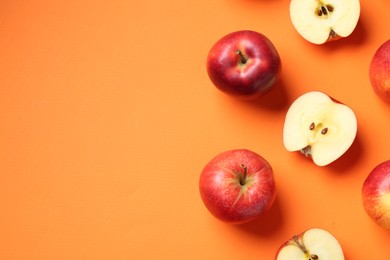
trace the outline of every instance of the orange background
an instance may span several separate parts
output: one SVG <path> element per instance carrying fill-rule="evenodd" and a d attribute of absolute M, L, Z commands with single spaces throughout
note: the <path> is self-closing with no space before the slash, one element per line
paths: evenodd
<path fill-rule="evenodd" d="M 272 259 L 280 245 L 293 235 L 313 227 L 328 229 L 341 243 L 347 259 L 390 259 L 390 234 L 371 221 L 363 210 L 361 199 L 362 183 L 373 167 L 390 157 L 390 106 L 379 99 L 371 88 L 368 76 L 368 66 L 373 53 L 390 35 L 389 0 L 361 1 L 361 18 L 351 37 L 319 46 L 310 44 L 298 35 L 289 19 L 289 0 L 147 1 L 72 1 L 29 1 L 7 0 L 0 4 L 0 259 L 10 260 L 43 259 Z M 263 219 L 241 226 L 232 226 L 216 220 L 204 207 L 198 192 L 199 174 L 205 164 L 219 152 L 237 148 L 251 149 L 266 158 L 274 169 L 278 195 L 274 206 Z M 341 159 L 321 169 L 302 156 L 285 150 L 282 141 L 282 130 L 286 111 L 295 98 L 310 90 L 321 90 L 351 107 L 356 113 L 358 121 L 358 136 L 352 147 Z M 255 101 L 238 101 L 219 92 L 211 83 L 206 72 L 205 62 L 208 51 L 217 39 L 230 32 L 241 29 L 250 29 L 263 33 L 274 43 L 282 59 L 281 81 L 270 93 Z"/>

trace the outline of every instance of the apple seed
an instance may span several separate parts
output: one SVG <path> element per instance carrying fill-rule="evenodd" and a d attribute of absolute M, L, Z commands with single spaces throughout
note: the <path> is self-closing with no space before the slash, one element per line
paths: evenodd
<path fill-rule="evenodd" d="M 311 254 L 310 257 L 310 259 L 317 260 L 320 258 L 316 255 L 314 254 Z"/>
<path fill-rule="evenodd" d="M 328 4 L 329 5 L 325 5 L 321 4 L 321 6 L 317 8 L 316 14 L 319 16 L 325 15 L 326 16 L 330 13 L 334 11 L 334 7 L 333 6 Z"/>
<path fill-rule="evenodd" d="M 333 12 L 334 8 L 334 7 L 330 5 L 326 5 L 326 7 L 329 12 Z"/>
<path fill-rule="evenodd" d="M 321 10 L 324 15 L 327 15 L 328 13 L 327 8 L 323 6 L 321 6 Z"/>
<path fill-rule="evenodd" d="M 309 127 L 309 128 L 311 131 L 315 129 L 316 127 L 315 123 L 313 122 L 312 122 Z M 321 130 L 321 134 L 325 135 L 328 131 L 328 128 L 326 127 Z M 323 125 L 321 123 L 318 125 L 316 126 L 320 127 Z"/>

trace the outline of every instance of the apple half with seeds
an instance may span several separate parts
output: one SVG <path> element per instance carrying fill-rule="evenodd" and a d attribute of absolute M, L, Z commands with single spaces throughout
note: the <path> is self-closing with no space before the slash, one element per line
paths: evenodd
<path fill-rule="evenodd" d="M 295 235 L 289 240 L 281 246 L 277 252 L 276 256 L 276 260 L 344 260 L 344 256 L 342 248 L 340 244 L 336 238 L 330 233 L 324 229 L 316 228 L 312 228 L 298 235 Z"/>
<path fill-rule="evenodd" d="M 315 44 L 322 44 L 332 40 L 335 40 L 349 36 L 354 31 L 360 16 L 360 0 L 290 0 L 290 17 L 293 25 L 299 34 L 308 41 Z"/>
<path fill-rule="evenodd" d="M 286 150 L 290 152 L 299 151 L 307 157 L 310 157 L 317 166 L 324 166 L 329 164 L 341 157 L 350 147 L 354 141 L 357 133 L 357 119 L 352 109 L 345 105 L 336 101 L 323 92 L 315 91 L 310 91 L 297 98 L 292 104 L 288 110 L 285 119 L 283 133 L 283 142 Z"/>

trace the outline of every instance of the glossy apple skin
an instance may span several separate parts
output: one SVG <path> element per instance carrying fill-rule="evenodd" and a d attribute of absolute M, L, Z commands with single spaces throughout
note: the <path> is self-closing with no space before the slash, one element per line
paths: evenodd
<path fill-rule="evenodd" d="M 269 163 L 263 157 L 252 151 L 245 149 L 235 149 L 226 151 L 219 154 L 206 164 L 201 173 L 199 181 L 199 189 L 202 200 L 210 213 L 220 220 L 227 223 L 234 224 L 243 224 L 259 218 L 271 208 L 276 196 L 276 191 L 273 171 Z M 245 184 L 240 184 L 240 178 L 242 178 L 244 171 L 243 165 L 247 170 Z"/>
<path fill-rule="evenodd" d="M 281 59 L 274 45 L 267 37 L 260 33 L 248 30 L 243 30 L 230 33 L 218 40 L 212 47 L 209 52 L 207 59 L 207 70 L 209 77 L 215 86 L 223 92 L 240 99 L 249 100 L 257 98 L 263 95 L 271 89 L 279 79 L 281 72 Z M 237 49 L 241 52 L 246 60 L 244 64 L 239 54 L 237 54 Z"/>
<path fill-rule="evenodd" d="M 367 177 L 363 185 L 362 191 L 362 195 L 363 205 L 365 210 L 372 220 L 384 228 L 390 230 L 390 160 L 381 163 L 374 168 Z"/>
<path fill-rule="evenodd" d="M 390 103 L 390 40 L 385 41 L 377 50 L 373 56 L 370 64 L 369 71 L 369 75 L 371 84 L 376 94 L 384 100 Z"/>

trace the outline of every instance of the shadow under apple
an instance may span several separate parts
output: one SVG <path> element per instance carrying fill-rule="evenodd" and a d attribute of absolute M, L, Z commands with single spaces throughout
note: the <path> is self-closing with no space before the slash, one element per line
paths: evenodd
<path fill-rule="evenodd" d="M 285 82 L 281 76 L 272 88 L 261 96 L 255 99 L 251 100 L 238 100 L 238 101 L 250 106 L 254 106 L 258 108 L 271 110 L 274 111 L 287 110 L 290 104 L 290 101 L 287 92 L 287 88 Z"/>
<path fill-rule="evenodd" d="M 347 172 L 348 168 L 355 164 L 360 160 L 363 155 L 364 151 L 360 136 L 358 131 L 356 138 L 353 143 L 349 149 L 342 156 L 328 166 L 335 172 L 338 173 L 342 173 Z"/>
<path fill-rule="evenodd" d="M 282 211 L 279 199 L 279 197 L 277 196 L 274 203 L 270 209 L 263 216 L 256 220 L 240 225 L 236 225 L 237 228 L 251 234 L 255 236 L 268 236 L 274 234 L 276 229 L 281 229 L 284 223 Z"/>
<path fill-rule="evenodd" d="M 339 39 L 327 42 L 328 43 L 323 44 L 324 49 L 328 52 L 332 51 L 337 50 L 340 48 L 343 48 L 353 46 L 359 46 L 364 45 L 364 44 L 367 40 L 368 36 L 368 32 L 365 26 L 364 21 L 364 17 L 361 15 L 353 32 L 348 36 L 344 38 Z"/>

